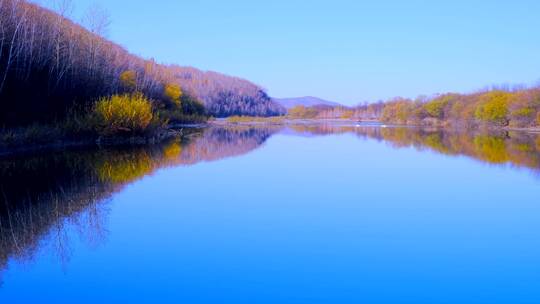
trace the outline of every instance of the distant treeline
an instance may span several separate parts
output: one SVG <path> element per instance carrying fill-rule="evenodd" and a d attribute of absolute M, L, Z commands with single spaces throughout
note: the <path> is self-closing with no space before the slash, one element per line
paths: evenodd
<path fill-rule="evenodd" d="M 102 35 L 107 19 L 98 14 L 90 15 L 89 27 L 85 28 L 65 17 L 62 12 L 55 12 L 24 0 L 1 0 L 0 5 L 0 125 L 22 125 L 38 121 L 50 121 L 62 119 L 67 113 L 88 107 L 99 98 L 136 91 L 155 101 L 166 101 L 171 98 L 167 91 L 172 87 L 179 87 L 183 93 L 184 103 L 189 106 L 180 109 L 187 114 L 201 110 L 188 104 L 198 101 L 204 103 L 207 114 L 219 117 L 233 115 L 254 115 L 267 116 L 283 114 L 285 110 L 273 102 L 261 88 L 247 81 L 213 72 L 204 72 L 193 68 L 159 64 L 152 60 L 147 60 L 131 54 L 121 46 L 105 39 Z"/>
<path fill-rule="evenodd" d="M 504 89 L 496 89 L 468 94 L 447 93 L 430 98 L 423 97 L 415 99 L 397 98 L 387 101 L 353 107 L 332 107 L 322 105 L 308 108 L 300 106 L 289 110 L 289 116 L 299 118 L 316 118 L 327 119 L 332 118 L 366 120 L 377 120 L 389 123 L 440 126 L 466 126 L 471 127 L 483 125 L 488 126 L 527 128 L 540 126 L 540 88 L 536 88 Z"/>

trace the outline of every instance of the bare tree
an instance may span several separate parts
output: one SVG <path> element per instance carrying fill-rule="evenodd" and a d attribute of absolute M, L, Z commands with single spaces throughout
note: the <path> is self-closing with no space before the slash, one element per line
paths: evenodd
<path fill-rule="evenodd" d="M 67 18 L 71 17 L 74 11 L 74 5 L 72 0 L 53 0 L 52 6 L 55 11 L 61 16 Z"/>
<path fill-rule="evenodd" d="M 82 20 L 82 24 L 92 33 L 100 36 L 106 36 L 111 22 L 109 13 L 104 9 L 100 6 L 94 2 L 87 10 Z"/>

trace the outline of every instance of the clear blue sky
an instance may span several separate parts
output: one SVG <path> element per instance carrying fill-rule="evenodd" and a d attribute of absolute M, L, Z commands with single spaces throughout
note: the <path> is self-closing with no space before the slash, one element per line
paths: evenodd
<path fill-rule="evenodd" d="M 112 21 L 109 32 L 109 38 L 123 45 L 134 53 L 163 62 L 187 65 L 246 78 L 266 88 L 270 95 L 277 97 L 289 97 L 312 95 L 349 104 L 398 96 L 412 97 L 450 91 L 469 92 L 492 84 L 509 83 L 536 84 L 540 79 L 540 0 L 491 1 L 457 0 L 451 1 L 385 0 L 379 1 L 313 0 L 309 1 L 281 0 L 264 1 L 244 0 L 168 0 L 76 0 L 76 17 L 92 3 L 97 3 L 109 12 Z"/>

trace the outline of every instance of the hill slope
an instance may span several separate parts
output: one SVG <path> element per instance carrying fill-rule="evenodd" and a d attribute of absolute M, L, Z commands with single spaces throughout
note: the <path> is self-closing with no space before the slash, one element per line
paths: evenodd
<path fill-rule="evenodd" d="M 165 88 L 172 84 L 180 85 L 184 92 L 204 103 L 209 114 L 214 116 L 245 115 L 271 116 L 283 113 L 284 109 L 269 98 L 262 88 L 248 81 L 213 72 L 204 72 L 191 67 L 168 66 L 133 55 L 121 46 L 100 36 L 97 30 L 91 31 L 55 12 L 25 0 L 2 0 L 0 4 L 0 114 L 0 126 L 29 124 L 38 121 L 54 121 L 60 119 L 74 109 L 85 109 L 99 97 L 126 92 L 120 77 L 127 72 L 134 76 L 133 85 L 140 92 L 154 100 L 163 100 Z"/>
<path fill-rule="evenodd" d="M 337 106 L 342 105 L 336 102 L 329 101 L 315 97 L 309 96 L 305 97 L 291 98 L 273 98 L 274 101 L 279 104 L 288 109 L 301 105 L 307 107 L 318 105 Z"/>

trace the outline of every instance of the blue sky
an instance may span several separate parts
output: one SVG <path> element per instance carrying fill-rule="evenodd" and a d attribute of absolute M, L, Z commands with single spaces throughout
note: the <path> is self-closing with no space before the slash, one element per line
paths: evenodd
<path fill-rule="evenodd" d="M 510 83 L 536 84 L 540 79 L 540 0 L 490 1 L 459 0 L 449 1 L 389 1 L 348 1 L 344 0 L 322 1 L 275 0 L 271 1 L 237 0 L 182 0 L 178 1 L 114 0 L 75 0 L 77 19 L 91 3 L 96 3 L 108 11 L 112 21 L 108 37 L 125 46 L 132 52 L 161 62 L 192 66 L 246 78 L 266 88 L 270 95 L 277 97 L 290 97 L 310 95 L 350 104 L 398 96 L 411 97 L 451 91 L 468 92 L 493 84 Z"/>

